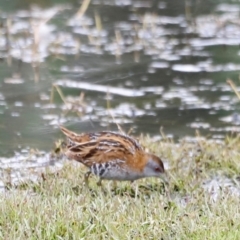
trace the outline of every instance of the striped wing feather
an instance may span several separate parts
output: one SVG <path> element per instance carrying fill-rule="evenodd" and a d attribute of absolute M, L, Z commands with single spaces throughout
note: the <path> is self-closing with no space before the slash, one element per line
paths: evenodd
<path fill-rule="evenodd" d="M 142 148 L 137 141 L 130 137 L 126 135 L 114 132 L 106 132 L 90 133 L 78 134 L 74 133 L 63 127 L 61 127 L 62 132 L 68 137 L 69 144 L 66 153 L 67 157 L 78 161 L 89 167 L 96 163 L 103 163 L 112 161 L 116 161 L 121 162 L 122 165 L 126 165 L 131 168 L 141 170 L 145 166 L 146 160 L 145 154 Z"/>

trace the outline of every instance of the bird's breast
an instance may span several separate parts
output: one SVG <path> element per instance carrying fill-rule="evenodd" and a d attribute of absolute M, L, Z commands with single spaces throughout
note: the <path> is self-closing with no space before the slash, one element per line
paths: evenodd
<path fill-rule="evenodd" d="M 126 166 L 123 164 L 126 162 L 120 159 L 116 159 L 118 160 L 101 163 L 96 163 L 91 166 L 90 169 L 92 173 L 103 179 L 115 180 L 124 181 L 130 181 L 138 179 L 142 177 L 141 174 L 142 176 L 141 172 L 130 169 Z"/>

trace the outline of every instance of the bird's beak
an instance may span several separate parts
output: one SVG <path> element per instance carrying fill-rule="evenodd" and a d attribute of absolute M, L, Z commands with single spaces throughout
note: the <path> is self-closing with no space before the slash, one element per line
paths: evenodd
<path fill-rule="evenodd" d="M 158 176 L 162 179 L 165 184 L 169 184 L 169 177 L 167 173 L 165 172 L 159 175 L 161 176 Z"/>

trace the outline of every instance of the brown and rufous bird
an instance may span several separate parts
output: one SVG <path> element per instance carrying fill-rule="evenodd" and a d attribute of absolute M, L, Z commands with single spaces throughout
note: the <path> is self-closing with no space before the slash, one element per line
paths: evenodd
<path fill-rule="evenodd" d="M 97 175 L 100 179 L 97 185 L 101 185 L 101 180 L 103 179 L 125 181 L 133 181 L 137 179 L 148 177 L 156 177 L 161 178 L 166 182 L 164 167 L 163 163 L 160 158 L 152 154 L 146 152 L 136 140 L 129 136 L 121 133 L 107 131 L 92 133 L 87 133 L 77 134 L 61 126 L 60 127 L 61 131 L 67 136 L 68 140 L 67 148 L 65 153 L 68 158 L 73 159 L 83 164 L 89 168 L 89 170 L 85 175 L 85 181 L 88 185 L 88 178 L 91 173 Z"/>

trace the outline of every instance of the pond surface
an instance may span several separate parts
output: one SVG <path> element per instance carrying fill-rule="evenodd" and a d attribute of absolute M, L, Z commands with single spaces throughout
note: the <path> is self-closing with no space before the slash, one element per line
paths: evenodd
<path fill-rule="evenodd" d="M 0 157 L 11 157 L 17 152 L 23 152 L 31 148 L 49 151 L 54 145 L 55 140 L 63 137 L 58 128 L 59 123 L 79 132 L 111 129 L 116 131 L 118 123 L 127 133 L 131 128 L 135 135 L 142 133 L 160 137 L 161 126 L 165 135 L 177 139 L 187 136 L 194 137 L 197 129 L 203 136 L 215 139 L 221 139 L 227 134 L 240 131 L 239 100 L 226 80 L 231 78 L 238 86 L 240 65 L 240 4 L 234 1 L 199 1 L 167 0 L 163 1 L 107 0 L 93 0 L 88 7 L 88 1 L 84 1 L 86 5 L 86 13 L 77 1 L 50 1 L 35 1 L 34 5 L 28 1 L 1 1 L 0 28 Z"/>

